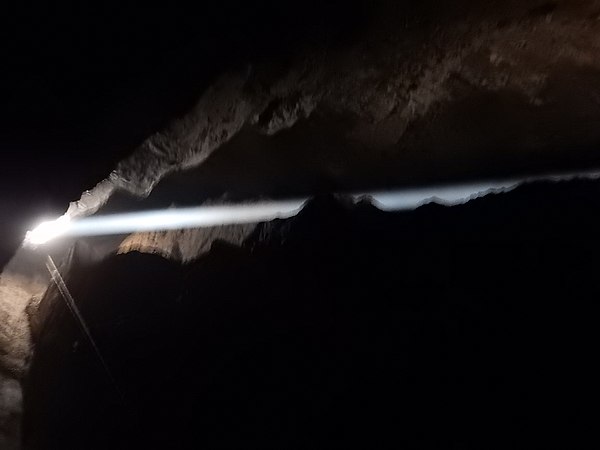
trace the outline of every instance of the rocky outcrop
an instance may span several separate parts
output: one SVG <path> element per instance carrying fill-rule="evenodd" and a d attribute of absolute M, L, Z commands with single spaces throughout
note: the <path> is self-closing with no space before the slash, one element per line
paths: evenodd
<path fill-rule="evenodd" d="M 600 291 L 597 270 L 600 185 L 594 180 L 563 183 L 538 183 L 450 208 L 432 204 L 406 213 L 383 213 L 365 202 L 359 204 L 325 196 L 310 202 L 297 217 L 261 224 L 241 247 L 217 242 L 206 255 L 185 266 L 155 255 L 132 252 L 94 263 L 79 260 L 61 269 L 116 381 L 109 380 L 54 289 L 48 290 L 36 313 L 34 332 L 37 349 L 26 381 L 25 440 L 31 449 L 133 447 L 223 448 L 252 447 L 364 447 L 376 441 L 382 446 L 507 448 L 511 446 L 544 447 L 583 446 L 586 441 L 587 398 L 597 379 L 594 362 L 595 299 Z"/>
<path fill-rule="evenodd" d="M 232 225 L 217 227 L 137 233 L 132 234 L 125 238 L 118 247 L 117 254 L 123 254 L 135 251 L 143 253 L 157 254 L 169 259 L 183 263 L 188 263 L 208 253 L 214 241 L 221 241 L 236 246 L 240 246 L 255 228 L 257 224 L 245 224 L 243 225 Z"/>
<path fill-rule="evenodd" d="M 29 321 L 26 310 L 33 296 L 41 294 L 45 288 L 44 284 L 22 274 L 5 271 L 0 277 L 0 448 L 8 450 L 15 450 L 20 448 L 21 440 L 22 400 L 21 382 L 26 373 L 32 349 L 30 334 Z"/>
<path fill-rule="evenodd" d="M 600 5 L 595 1 L 486 1 L 457 0 L 440 6 L 438 2 L 386 2 L 361 32 L 346 41 L 320 43 L 291 56 L 289 61 L 251 62 L 243 69 L 220 75 L 201 95 L 195 107 L 160 131 L 151 136 L 116 166 L 113 172 L 69 207 L 69 215 L 81 216 L 110 211 L 108 203 L 120 192 L 143 198 L 151 195 L 176 172 L 194 179 L 169 191 L 175 202 L 185 196 L 200 203 L 238 189 L 237 197 L 266 193 L 280 195 L 398 185 L 598 163 L 597 145 L 600 141 L 600 59 Z M 250 226 L 131 235 L 120 244 L 121 257 L 129 260 L 133 251 L 156 253 L 176 261 L 188 263 L 206 255 L 215 240 L 250 249 L 286 244 L 294 239 L 289 221 L 277 228 Z M 26 298 L 32 294 L 22 281 L 8 282 L 3 274 L 0 339 L 3 373 L 0 386 L 0 427 L 10 446 L 18 435 L 19 397 L 18 381 L 24 373 L 29 346 L 23 320 Z M 427 270 L 419 252 L 414 252 L 418 267 Z M 454 237 L 453 223 L 439 235 Z M 500 279 L 476 272 L 490 282 L 501 283 Z M 251 256 L 236 254 L 236 262 Z M 409 271 L 417 280 L 425 275 Z M 536 233 L 530 230 L 529 239 L 537 239 Z M 217 246 L 220 252 L 231 248 Z"/>
<path fill-rule="evenodd" d="M 274 137 L 276 145 L 290 146 L 284 135 L 294 129 L 295 148 L 310 155 L 310 147 L 318 147 L 320 175 L 344 184 L 366 163 L 373 174 L 368 182 L 396 183 L 436 177 L 471 176 L 505 170 L 545 168 L 557 164 L 590 162 L 596 155 L 588 149 L 600 141 L 596 125 L 600 114 L 599 60 L 595 57 L 600 49 L 598 6 L 595 1 L 567 2 L 483 2 L 478 7 L 467 1 L 458 1 L 445 8 L 430 8 L 429 2 L 414 10 L 388 5 L 355 42 L 307 51 L 282 68 L 275 63 L 251 65 L 243 72 L 223 76 L 203 94 L 192 111 L 148 139 L 116 168 L 114 174 L 69 209 L 77 215 L 96 211 L 116 188 L 144 197 L 168 174 L 200 165 L 218 148 L 228 149 L 227 143 L 241 134 Z"/>

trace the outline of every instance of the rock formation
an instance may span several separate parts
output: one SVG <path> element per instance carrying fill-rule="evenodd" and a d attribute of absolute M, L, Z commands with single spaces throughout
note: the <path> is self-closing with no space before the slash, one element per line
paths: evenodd
<path fill-rule="evenodd" d="M 325 341 L 340 364 L 375 385 L 392 386 L 394 373 L 428 401 L 444 392 L 427 391 L 427 380 L 451 366 L 446 382 L 457 389 L 446 405 L 455 405 L 464 389 L 474 412 L 486 407 L 476 401 L 475 389 L 498 389 L 490 401 L 503 404 L 487 422 L 475 413 L 462 416 L 509 447 L 511 436 L 499 427 L 509 403 L 522 395 L 540 420 L 520 411 L 510 416 L 513 426 L 540 431 L 544 420 L 554 424 L 545 394 L 559 378 L 527 372 L 527 390 L 507 367 L 535 368 L 529 357 L 545 367 L 556 361 L 586 371 L 580 358 L 567 356 L 566 344 L 582 359 L 589 347 L 576 340 L 578 317 L 561 317 L 563 310 L 590 313 L 583 287 L 596 291 L 594 265 L 583 262 L 596 251 L 594 212 L 596 184 L 575 184 L 576 190 L 546 186 L 542 195 L 531 187 L 457 208 L 425 207 L 413 215 L 383 216 L 363 205 L 356 210 L 332 202 L 300 217 L 275 224 L 137 234 L 81 243 L 78 265 L 65 271 L 108 351 L 144 430 L 155 424 L 159 441 L 169 426 L 188 436 L 186 412 L 195 411 L 197 397 L 177 404 L 192 385 L 215 410 L 202 409 L 207 442 L 225 446 L 242 442 L 279 446 L 293 441 L 310 446 L 325 428 L 333 443 L 347 443 L 337 431 L 350 425 L 361 439 L 360 423 L 343 413 L 359 404 L 385 422 L 382 406 L 363 391 L 355 398 L 346 393 L 361 382 L 331 368 L 329 361 L 311 360 L 311 347 Z M 297 47 L 284 56 L 249 59 L 210 76 L 194 106 L 131 150 L 98 185 L 76 187 L 85 193 L 67 208 L 72 217 L 260 197 L 279 197 L 413 185 L 460 179 L 589 167 L 597 164 L 600 139 L 600 2 L 589 0 L 545 2 L 536 0 L 427 2 L 372 2 L 358 29 Z M 23 376 L 29 378 L 26 436 L 34 449 L 58 443 L 81 447 L 82 432 L 96 433 L 94 425 L 107 420 L 106 437 L 131 436 L 130 413 L 115 396 L 97 397 L 109 391 L 53 291 L 42 276 L 43 262 L 28 267 L 22 261 L 0 277 L 0 448 L 19 448 Z M 251 336 L 249 355 L 258 358 L 257 370 L 268 371 L 266 351 L 283 352 L 290 360 L 281 367 L 303 374 L 291 383 L 321 383 L 314 392 L 340 392 L 340 397 L 302 398 L 300 386 L 288 400 L 277 400 L 242 350 L 245 337 Z M 255 418 L 247 411 L 239 411 L 240 434 L 231 434 L 225 409 L 239 406 L 232 380 L 240 370 L 255 374 L 249 381 L 257 395 L 247 405 L 268 402 Z M 446 337 L 456 360 L 481 374 L 498 373 L 498 377 L 474 378 L 453 363 L 426 361 Z M 302 429 L 292 428 L 293 418 L 284 415 L 271 424 L 259 420 L 288 401 L 302 404 Z M 22 237 L 5 211 L 2 220 L 12 225 L 2 244 L 3 264 Z M 388 338 L 419 343 L 398 363 Z M 124 283 L 131 271 L 131 301 L 108 282 L 107 273 Z M 286 342 L 260 350 L 262 325 Z M 138 358 L 153 378 L 126 372 L 128 358 Z M 395 392 L 398 404 L 407 395 L 419 418 L 425 406 L 408 390 Z M 345 338 L 360 354 L 364 365 L 344 356 Z M 283 369 L 268 374 L 274 386 L 283 386 L 289 374 Z M 330 379 L 316 378 L 302 357 L 325 369 Z M 186 371 L 188 352 L 198 352 L 200 368 Z M 34 356 L 26 312 L 28 304 L 37 338 Z M 444 429 L 440 442 L 456 442 L 461 431 Z M 393 328 L 381 312 L 389 306 L 401 325 Z M 69 436 L 60 419 L 74 420 L 80 430 Z M 446 289 L 463 300 L 453 303 L 439 302 Z M 327 421 L 320 411 L 332 411 L 348 421 Z M 214 349 L 194 346 L 203 339 L 217 339 Z M 439 425 L 452 411 L 446 407 L 432 420 Z M 13 196 L 7 194 L 3 211 L 15 210 Z M 561 340 L 553 332 L 560 327 L 574 333 Z M 369 364 L 381 370 L 383 380 L 364 370 Z M 277 322 L 256 310 L 274 308 Z M 316 294 L 329 296 L 331 304 L 318 304 Z M 544 303 L 555 294 L 563 295 L 563 302 Z M 338 333 L 336 320 L 352 328 Z M 63 259 L 69 248 L 53 249 Z M 267 429 L 280 429 L 280 434 L 267 437 Z M 76 418 L 70 407 L 86 409 Z M 384 279 L 377 296 L 370 290 Z M 374 392 L 380 398 L 389 394 L 383 388 Z M 466 320 L 467 337 L 458 335 Z M 409 372 L 414 365 L 432 370 Z M 517 282 L 528 286 L 524 292 L 516 290 Z M 232 326 L 240 329 L 228 342 Z M 515 325 L 513 334 L 501 321 Z"/>
<path fill-rule="evenodd" d="M 189 264 L 137 252 L 112 256 L 96 264 L 73 258 L 63 268 L 67 282 L 93 332 L 115 379 L 116 389 L 79 333 L 56 291 L 49 289 L 32 316 L 36 352 L 25 385 L 25 438 L 30 448 L 166 447 L 253 447 L 403 445 L 414 447 L 546 447 L 583 444 L 587 440 L 585 398 L 596 377 L 592 369 L 594 300 L 600 289 L 596 275 L 597 234 L 599 181 L 571 182 L 557 184 L 535 184 L 449 208 L 433 204 L 405 213 L 383 213 L 366 202 L 357 204 L 332 197 L 316 198 L 297 217 L 258 225 L 241 246 L 214 242 L 210 252 Z"/>
<path fill-rule="evenodd" d="M 465 8 L 423 6 L 414 10 L 388 4 L 355 41 L 337 47 L 308 50 L 283 66 L 275 63 L 250 65 L 244 72 L 222 76 L 205 92 L 191 112 L 149 138 L 116 168 L 111 176 L 69 208 L 72 215 L 95 213 L 115 189 L 146 197 L 165 175 L 200 165 L 216 151 L 237 154 L 263 170 L 302 171 L 299 182 L 310 189 L 328 182 L 330 187 L 351 188 L 361 184 L 385 186 L 469 176 L 497 175 L 517 171 L 529 171 L 596 162 L 595 146 L 600 139 L 596 121 L 600 114 L 597 53 L 600 49 L 598 6 L 595 2 L 484 2 L 478 7 L 469 1 L 455 2 Z M 285 190 L 283 181 L 270 188 Z"/>

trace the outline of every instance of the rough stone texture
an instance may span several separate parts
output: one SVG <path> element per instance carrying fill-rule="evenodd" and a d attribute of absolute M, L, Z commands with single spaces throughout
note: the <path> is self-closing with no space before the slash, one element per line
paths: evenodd
<path fill-rule="evenodd" d="M 183 263 L 188 263 L 209 252 L 213 243 L 218 240 L 238 246 L 249 236 L 256 226 L 255 224 L 246 224 L 242 225 L 233 225 L 218 227 L 153 232 L 135 233 L 128 236 L 119 246 L 116 254 L 122 254 L 134 251 L 145 253 L 158 254 L 166 258 Z"/>
<path fill-rule="evenodd" d="M 296 217 L 262 224 L 243 246 L 217 245 L 196 261 L 185 266 L 158 256 L 131 252 L 91 264 L 80 259 L 62 272 L 125 396 L 133 417 L 117 397 L 90 348 L 84 342 L 56 290 L 49 289 L 40 306 L 33 329 L 37 348 L 26 383 L 25 433 L 30 449 L 181 448 L 366 448 L 370 447 L 441 448 L 585 448 L 596 436 L 590 395 L 597 383 L 598 371 L 595 364 L 597 300 L 600 290 L 599 270 L 600 183 L 596 180 L 575 180 L 564 183 L 538 183 L 450 208 L 432 204 L 406 213 L 384 213 L 363 202 L 356 205 L 328 196 L 314 199 Z"/>
<path fill-rule="evenodd" d="M 168 173 L 197 166 L 245 129 L 274 137 L 314 116 L 334 131 L 336 148 L 346 151 L 338 175 L 357 168 L 354 153 L 398 167 L 420 168 L 425 176 L 432 159 L 438 176 L 473 174 L 475 166 L 485 173 L 484 161 L 492 159 L 490 170 L 499 163 L 521 169 L 581 158 L 588 160 L 596 156 L 585 148 L 600 142 L 600 133 L 595 125 L 600 117 L 600 64 L 596 56 L 600 50 L 599 2 L 591 1 L 537 2 L 483 2 L 479 7 L 468 1 L 457 1 L 452 6 L 433 8 L 428 2 L 413 10 L 388 5 L 357 42 L 316 50 L 297 57 L 289 66 L 274 68 L 267 65 L 250 65 L 245 72 L 223 76 L 203 94 L 193 111 L 150 138 L 117 167 L 110 180 L 110 185 L 144 197 Z M 79 213 L 93 212 L 107 200 L 105 183 L 89 193 Z M 335 178 L 337 169 L 325 160 L 323 170 Z M 306 129 L 302 133 L 307 145 L 314 141 Z"/>
<path fill-rule="evenodd" d="M 20 448 L 20 438 L 22 407 L 21 381 L 26 371 L 32 348 L 28 318 L 26 312 L 26 308 L 34 295 L 43 291 L 44 286 L 25 276 L 8 272 L 4 272 L 0 277 L 0 449 L 12 450 Z"/>
<path fill-rule="evenodd" d="M 254 64 L 239 72 L 221 76 L 201 97 L 193 110 L 144 142 L 105 179 L 69 207 L 69 215 L 95 214 L 118 190 L 145 197 L 168 175 L 198 166 L 200 181 L 212 171 L 232 189 L 237 179 L 227 179 L 222 173 L 242 174 L 267 167 L 274 175 L 249 179 L 254 186 L 283 190 L 291 186 L 314 187 L 313 179 L 331 181 L 333 186 L 351 187 L 353 178 L 386 184 L 413 183 L 444 177 L 477 176 L 493 173 L 597 162 L 600 139 L 600 2 L 589 0 L 547 2 L 537 1 L 477 1 L 459 0 L 452 2 L 410 2 L 404 7 L 389 1 L 357 40 L 330 46 L 325 45 L 295 57 L 290 64 Z M 14 442 L 18 432 L 19 398 L 18 380 L 22 373 L 28 348 L 23 311 L 29 291 L 22 282 L 11 283 L 3 276 L 0 343 L 2 371 L 0 386 L 0 444 Z M 186 262 L 203 253 L 215 237 L 237 244 L 246 237 L 249 228 L 229 228 L 134 235 L 126 238 L 120 251 L 151 251 Z M 216 158 L 227 164 L 209 166 Z M 173 195 L 190 194 L 174 190 Z"/>

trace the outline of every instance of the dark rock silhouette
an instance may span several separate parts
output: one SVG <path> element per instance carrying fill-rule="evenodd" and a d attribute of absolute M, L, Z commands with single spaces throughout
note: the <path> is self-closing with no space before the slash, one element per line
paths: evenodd
<path fill-rule="evenodd" d="M 315 199 L 295 218 L 260 224 L 241 247 L 216 242 L 209 253 L 185 267 L 154 255 L 132 253 L 110 257 L 99 263 L 87 263 L 83 254 L 64 265 L 63 272 L 125 397 L 124 404 L 114 392 L 55 291 L 50 289 L 33 315 L 36 350 L 25 386 L 25 439 L 30 448 L 175 448 L 406 447 L 549 448 L 580 447 L 588 430 L 587 399 L 595 381 L 595 321 L 600 284 L 598 273 L 600 185 L 597 181 L 537 183 L 449 208 L 433 204 L 405 213 L 384 213 L 363 202 L 354 206 L 344 198 L 326 196 Z"/>

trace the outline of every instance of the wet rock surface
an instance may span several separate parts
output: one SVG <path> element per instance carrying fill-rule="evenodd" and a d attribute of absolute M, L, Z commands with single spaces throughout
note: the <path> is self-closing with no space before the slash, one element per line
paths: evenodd
<path fill-rule="evenodd" d="M 241 246 L 215 242 L 208 254 L 185 266 L 159 256 L 132 252 L 90 264 L 83 253 L 62 267 L 66 280 L 88 323 L 125 399 L 118 396 L 54 290 L 49 290 L 32 316 L 36 351 L 25 387 L 25 437 L 29 448 L 182 448 L 379 446 L 525 448 L 578 446 L 590 430 L 585 404 L 595 377 L 593 367 L 595 300 L 600 290 L 597 265 L 600 185 L 592 180 L 529 185 L 450 208 L 432 204 L 407 213 L 384 213 L 364 202 L 357 204 L 336 197 L 317 197 L 295 218 L 260 224 Z"/>

